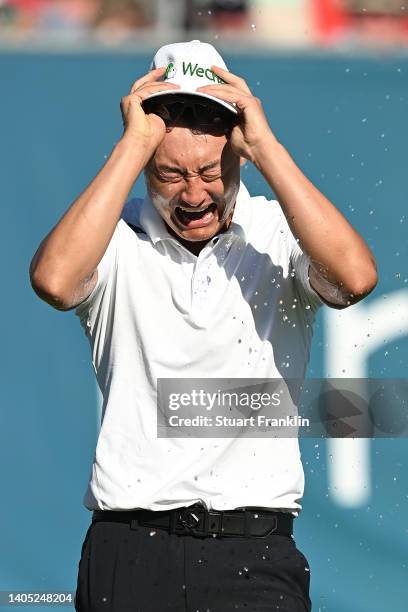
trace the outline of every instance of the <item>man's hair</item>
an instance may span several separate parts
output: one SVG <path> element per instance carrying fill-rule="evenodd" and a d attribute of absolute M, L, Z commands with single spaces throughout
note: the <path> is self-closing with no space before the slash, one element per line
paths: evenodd
<path fill-rule="evenodd" d="M 237 115 L 221 105 L 203 98 L 199 99 L 195 96 L 183 95 L 184 96 L 168 94 L 144 101 L 143 106 L 146 113 L 153 113 L 159 115 L 165 123 L 167 130 L 171 130 L 174 127 L 184 127 L 190 130 L 194 134 L 201 134 L 210 133 L 216 135 L 229 135 L 237 120 Z"/>

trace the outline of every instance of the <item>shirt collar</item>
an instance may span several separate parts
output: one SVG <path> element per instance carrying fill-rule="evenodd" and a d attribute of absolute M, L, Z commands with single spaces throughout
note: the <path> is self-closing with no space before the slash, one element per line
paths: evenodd
<path fill-rule="evenodd" d="M 162 218 L 154 206 L 148 194 L 147 194 L 142 204 L 140 215 L 140 224 L 151 240 L 154 246 L 159 241 L 168 240 L 177 241 L 168 231 Z M 234 235 L 241 239 L 246 243 L 248 242 L 248 235 L 250 219 L 250 195 L 242 180 L 237 196 L 232 222 L 228 230 L 222 236 L 229 236 Z"/>

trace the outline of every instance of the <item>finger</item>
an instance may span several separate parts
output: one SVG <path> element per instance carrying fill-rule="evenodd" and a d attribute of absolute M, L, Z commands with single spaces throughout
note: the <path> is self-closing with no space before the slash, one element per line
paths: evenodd
<path fill-rule="evenodd" d="M 134 82 L 129 93 L 133 93 L 134 90 L 139 87 L 145 83 L 148 83 L 156 80 L 161 77 L 164 73 L 167 67 L 162 67 L 155 69 L 144 75 Z"/>
<path fill-rule="evenodd" d="M 253 104 L 259 100 L 251 95 L 250 96 L 243 92 L 236 89 L 221 85 L 219 86 L 206 86 L 199 88 L 201 91 L 205 90 L 205 92 L 214 96 L 224 101 L 236 104 L 239 110 L 243 110 Z"/>
<path fill-rule="evenodd" d="M 236 93 L 240 95 L 249 95 L 247 96 L 252 97 L 251 93 L 244 92 L 236 86 L 225 84 L 220 84 L 218 85 L 207 85 L 198 87 L 196 91 L 202 91 L 205 93 L 221 92 L 225 92 Z"/>
<path fill-rule="evenodd" d="M 227 70 L 215 65 L 212 65 L 211 68 L 215 74 L 219 76 L 227 83 L 232 84 L 238 87 L 242 91 L 249 93 L 251 93 L 244 79 L 234 74 Z"/>
<path fill-rule="evenodd" d="M 246 100 L 245 106 L 247 106 L 250 101 L 255 99 L 253 95 L 243 91 L 235 87 L 227 85 L 209 85 L 198 88 L 197 87 L 197 91 L 202 91 L 202 92 L 216 97 L 228 101 L 234 101 L 234 103 L 236 99 L 242 100 Z"/>
<path fill-rule="evenodd" d="M 171 90 L 176 90 L 180 89 L 180 86 L 172 83 L 156 83 L 154 84 L 149 84 L 142 87 L 133 92 L 135 94 L 139 96 L 143 100 L 147 97 L 154 93 L 164 92 Z"/>

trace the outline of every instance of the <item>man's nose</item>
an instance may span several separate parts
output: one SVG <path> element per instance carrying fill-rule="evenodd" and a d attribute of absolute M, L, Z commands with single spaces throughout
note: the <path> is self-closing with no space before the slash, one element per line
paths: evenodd
<path fill-rule="evenodd" d="M 179 195 L 186 205 L 196 208 L 198 208 L 204 204 L 208 196 L 204 188 L 204 183 L 200 177 L 186 178 L 184 182 L 183 192 Z"/>

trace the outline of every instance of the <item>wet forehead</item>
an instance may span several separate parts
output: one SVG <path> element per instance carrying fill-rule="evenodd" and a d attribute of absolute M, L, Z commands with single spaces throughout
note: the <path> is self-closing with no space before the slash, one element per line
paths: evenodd
<path fill-rule="evenodd" d="M 191 131 L 185 128 L 174 128 L 169 132 L 167 132 L 154 157 L 155 167 L 165 166 L 178 168 L 189 171 L 198 171 L 210 163 L 216 161 L 221 165 L 221 159 L 227 140 L 225 136 L 216 136 L 208 134 L 192 134 Z"/>

